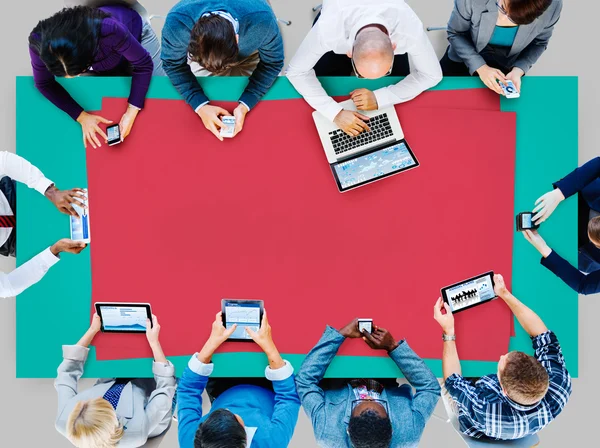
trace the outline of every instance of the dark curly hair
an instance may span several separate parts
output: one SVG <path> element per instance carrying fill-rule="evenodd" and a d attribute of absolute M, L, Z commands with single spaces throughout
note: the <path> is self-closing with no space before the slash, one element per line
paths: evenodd
<path fill-rule="evenodd" d="M 199 425 L 198 429 L 195 435 L 194 448 L 246 448 L 247 442 L 247 438 L 245 428 L 240 423 L 231 411 L 224 409 L 217 409 L 209 415 L 207 419 Z"/>
<path fill-rule="evenodd" d="M 71 8 L 65 8 L 48 18 L 39 22 L 30 35 L 29 40 L 29 45 L 38 55 L 52 74 L 59 77 L 80 75 L 92 65 L 97 50 L 100 37 L 102 21 L 111 16 L 99 9 L 85 6 L 79 6 Z"/>
<path fill-rule="evenodd" d="M 238 62 L 239 48 L 234 27 L 229 21 L 218 15 L 212 15 L 202 17 L 197 21 L 192 30 L 188 47 L 188 51 L 192 61 L 196 62 L 212 73 L 218 75 L 235 66 Z"/>
<path fill-rule="evenodd" d="M 351 416 L 348 427 L 348 433 L 351 441 L 354 448 L 389 448 L 392 438 L 392 426 L 389 417 L 382 417 L 372 410 L 365 410 L 359 416 Z"/>

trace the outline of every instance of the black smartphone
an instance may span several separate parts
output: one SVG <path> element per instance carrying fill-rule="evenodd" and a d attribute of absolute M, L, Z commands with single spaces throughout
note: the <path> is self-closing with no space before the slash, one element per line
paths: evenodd
<path fill-rule="evenodd" d="M 531 212 L 520 212 L 516 217 L 516 225 L 517 231 L 532 230 L 540 227 L 534 223 L 533 218 L 534 214 Z"/>
<path fill-rule="evenodd" d="M 113 146 L 122 142 L 119 124 L 113 124 L 115 125 L 111 125 L 106 128 L 106 132 L 108 139 L 108 144 L 109 146 Z"/>

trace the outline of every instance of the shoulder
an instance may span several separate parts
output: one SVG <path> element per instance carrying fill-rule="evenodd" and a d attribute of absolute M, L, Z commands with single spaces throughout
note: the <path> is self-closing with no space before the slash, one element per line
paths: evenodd
<path fill-rule="evenodd" d="M 101 38 L 112 36 L 123 36 L 129 34 L 129 30 L 120 22 L 114 19 L 109 17 L 102 20 L 101 29 Z"/>

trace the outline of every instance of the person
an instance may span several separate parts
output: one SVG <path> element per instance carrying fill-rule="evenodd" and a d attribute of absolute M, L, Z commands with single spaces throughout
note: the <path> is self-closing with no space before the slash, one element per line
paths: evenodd
<path fill-rule="evenodd" d="M 408 101 L 441 82 L 442 72 L 433 48 L 417 15 L 404 1 L 371 0 L 367 6 L 362 0 L 324 0 L 320 16 L 300 46 L 290 63 L 286 73 L 290 82 L 311 106 L 333 122 L 346 133 L 354 136 L 368 129 L 368 117 L 355 111 L 345 109 L 325 92 L 316 76 L 335 75 L 349 75 L 353 72 L 359 78 L 376 79 L 388 75 L 407 75 L 400 83 L 372 91 L 363 87 L 351 92 L 351 97 L 358 111 L 369 111 Z M 409 56 L 412 68 L 409 74 Z"/>
<path fill-rule="evenodd" d="M 562 0 L 456 0 L 449 20 L 447 29 L 449 45 L 440 63 L 445 76 L 468 76 L 477 74 L 488 88 L 499 94 L 504 94 L 499 83 L 506 84 L 510 79 L 520 93 L 522 78 L 537 61 L 546 49 L 562 9 Z"/>
<path fill-rule="evenodd" d="M 444 394 L 449 396 L 450 417 L 459 421 L 461 432 L 470 437 L 503 440 L 519 439 L 538 432 L 556 418 L 564 408 L 571 394 L 571 379 L 556 335 L 548 329 L 538 316 L 509 292 L 501 275 L 494 275 L 495 293 L 507 304 L 531 339 L 535 357 L 515 350 L 500 357 L 497 373 L 481 377 L 475 384 L 463 377 L 455 340 L 454 317 L 448 305 L 439 297 L 434 307 L 434 318 L 440 325 L 443 332 L 443 346 L 442 365 L 445 388 Z"/>
<path fill-rule="evenodd" d="M 358 319 L 354 320 L 338 331 L 328 325 L 319 341 L 306 357 L 296 378 L 296 385 L 304 410 L 312 422 L 315 436 L 320 446 L 364 448 L 417 447 L 426 423 L 432 414 L 440 396 L 440 385 L 432 372 L 404 340 L 398 341 L 385 329 L 375 326 L 372 334 L 365 330 L 361 333 L 358 328 Z M 323 380 L 325 373 L 343 342 L 348 338 L 361 338 L 373 349 L 386 351 L 410 383 L 399 386 L 395 379 L 339 380 Z M 411 384 L 417 391 L 413 394 Z"/>
<path fill-rule="evenodd" d="M 560 278 L 569 286 L 580 294 L 594 294 L 600 291 L 600 157 L 596 157 L 553 184 L 554 189 L 537 199 L 532 220 L 537 224 L 541 224 L 549 218 L 561 202 L 578 192 L 589 208 L 589 219 L 587 227 L 587 235 L 588 241 L 579 248 L 578 255 L 578 270 L 549 246 L 537 230 L 527 230 L 523 232 L 525 237 L 542 255 L 541 264 L 551 271 Z"/>
<path fill-rule="evenodd" d="M 6 256 L 16 256 L 16 181 L 23 182 L 30 188 L 34 189 L 48 198 L 59 211 L 68 215 L 78 216 L 72 204 L 86 208 L 84 202 L 86 197 L 84 190 L 77 188 L 69 190 L 59 190 L 51 180 L 47 179 L 39 169 L 23 158 L 13 153 L 5 151 L 0 151 L 0 254 Z M 78 254 L 85 248 L 86 244 L 66 239 L 61 239 L 28 261 L 9 273 L 0 273 L 0 297 L 4 298 L 16 296 L 40 280 L 52 266 L 60 260 L 59 255 L 63 252 Z"/>
<path fill-rule="evenodd" d="M 182 97 L 200 117 L 205 127 L 222 141 L 219 131 L 224 125 L 219 117 L 233 115 L 228 111 L 211 103 L 195 76 L 250 75 L 247 86 L 239 99 L 239 104 L 232 112 L 236 120 L 234 136 L 243 130 L 246 114 L 255 107 L 273 84 L 283 67 L 284 55 L 283 43 L 276 17 L 266 0 L 182 0 L 169 11 L 162 33 L 162 58 L 165 70 L 172 83 Z"/>
<path fill-rule="evenodd" d="M 245 330 L 266 354 L 269 364 L 265 369 L 266 385 L 259 381 L 250 385 L 250 380 L 241 378 L 232 380 L 220 379 L 209 379 L 214 367 L 211 361 L 214 352 L 236 331 L 237 323 L 228 329 L 223 325 L 221 312 L 217 312 L 210 336 L 202 349 L 191 358 L 180 380 L 178 394 L 178 408 L 179 444 L 181 448 L 280 448 L 288 446 L 293 434 L 297 421 L 300 405 L 294 382 L 293 368 L 288 361 L 283 360 L 272 339 L 271 329 L 265 310 L 259 331 L 255 332 L 247 326 Z M 202 394 L 206 388 L 213 404 L 208 414 L 202 416 Z"/>
<path fill-rule="evenodd" d="M 131 448 L 144 446 L 149 439 L 167 431 L 171 424 L 173 401 L 176 388 L 175 368 L 166 358 L 159 342 L 160 326 L 156 316 L 152 316 L 152 326 L 148 319 L 146 336 L 154 357 L 152 369 L 155 378 L 133 379 L 99 379 L 91 389 L 79 392 L 78 386 L 89 351 L 88 347 L 101 328 L 101 318 L 95 313 L 89 328 L 76 345 L 63 345 L 63 360 L 59 367 L 55 385 L 58 396 L 58 413 L 55 425 L 57 430 L 75 446 L 81 448 L 111 448 L 117 446 Z"/>
<path fill-rule="evenodd" d="M 29 49 L 35 85 L 46 98 L 80 124 L 82 129 L 84 146 L 91 145 L 94 149 L 102 146 L 99 135 L 107 142 L 106 133 L 100 128 L 100 124 L 111 124 L 111 121 L 99 115 L 86 112 L 72 97 L 62 85 L 57 82 L 56 77 L 72 78 L 82 75 L 95 75 L 131 76 L 132 80 L 127 109 L 119 122 L 122 140 L 128 137 L 140 111 L 144 106 L 145 98 L 153 75 L 164 75 L 160 58 L 160 44 L 148 20 L 144 19 L 123 0 L 123 4 L 113 4 L 98 7 L 78 6 L 63 9 L 49 18 L 39 22 L 29 36 Z M 101 4 L 89 1 L 82 3 Z"/>

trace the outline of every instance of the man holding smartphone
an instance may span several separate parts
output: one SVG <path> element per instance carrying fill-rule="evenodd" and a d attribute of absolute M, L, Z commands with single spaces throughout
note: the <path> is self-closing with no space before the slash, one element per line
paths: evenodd
<path fill-rule="evenodd" d="M 357 318 L 338 331 L 328 326 L 317 344 L 306 357 L 296 378 L 296 385 L 304 410 L 313 423 L 315 436 L 320 446 L 364 448 L 385 448 L 401 446 L 417 446 L 425 426 L 440 397 L 440 386 L 433 373 L 408 345 L 405 340 L 398 341 L 384 328 L 374 327 L 370 333 L 364 329 L 360 332 Z M 398 385 L 395 378 L 362 380 L 358 379 L 323 380 L 325 373 L 343 342 L 348 338 L 362 338 L 373 349 L 386 351 L 407 379 L 409 384 Z"/>
<path fill-rule="evenodd" d="M 279 448 L 286 447 L 291 439 L 296 425 L 300 404 L 294 381 L 293 368 L 288 361 L 283 360 L 273 341 L 266 311 L 264 311 L 261 326 L 257 332 L 248 327 L 244 329 L 266 354 L 269 364 L 265 370 L 265 378 L 258 381 L 243 378 L 227 379 L 214 379 L 209 378 L 213 370 L 212 355 L 236 331 L 237 323 L 228 329 L 223 325 L 222 312 L 216 314 L 210 336 L 202 349 L 191 358 L 179 382 L 178 400 L 179 443 L 181 448 L 213 448 L 225 446 L 232 448 Z M 212 404 L 209 414 L 202 416 L 202 393 L 206 389 Z"/>

